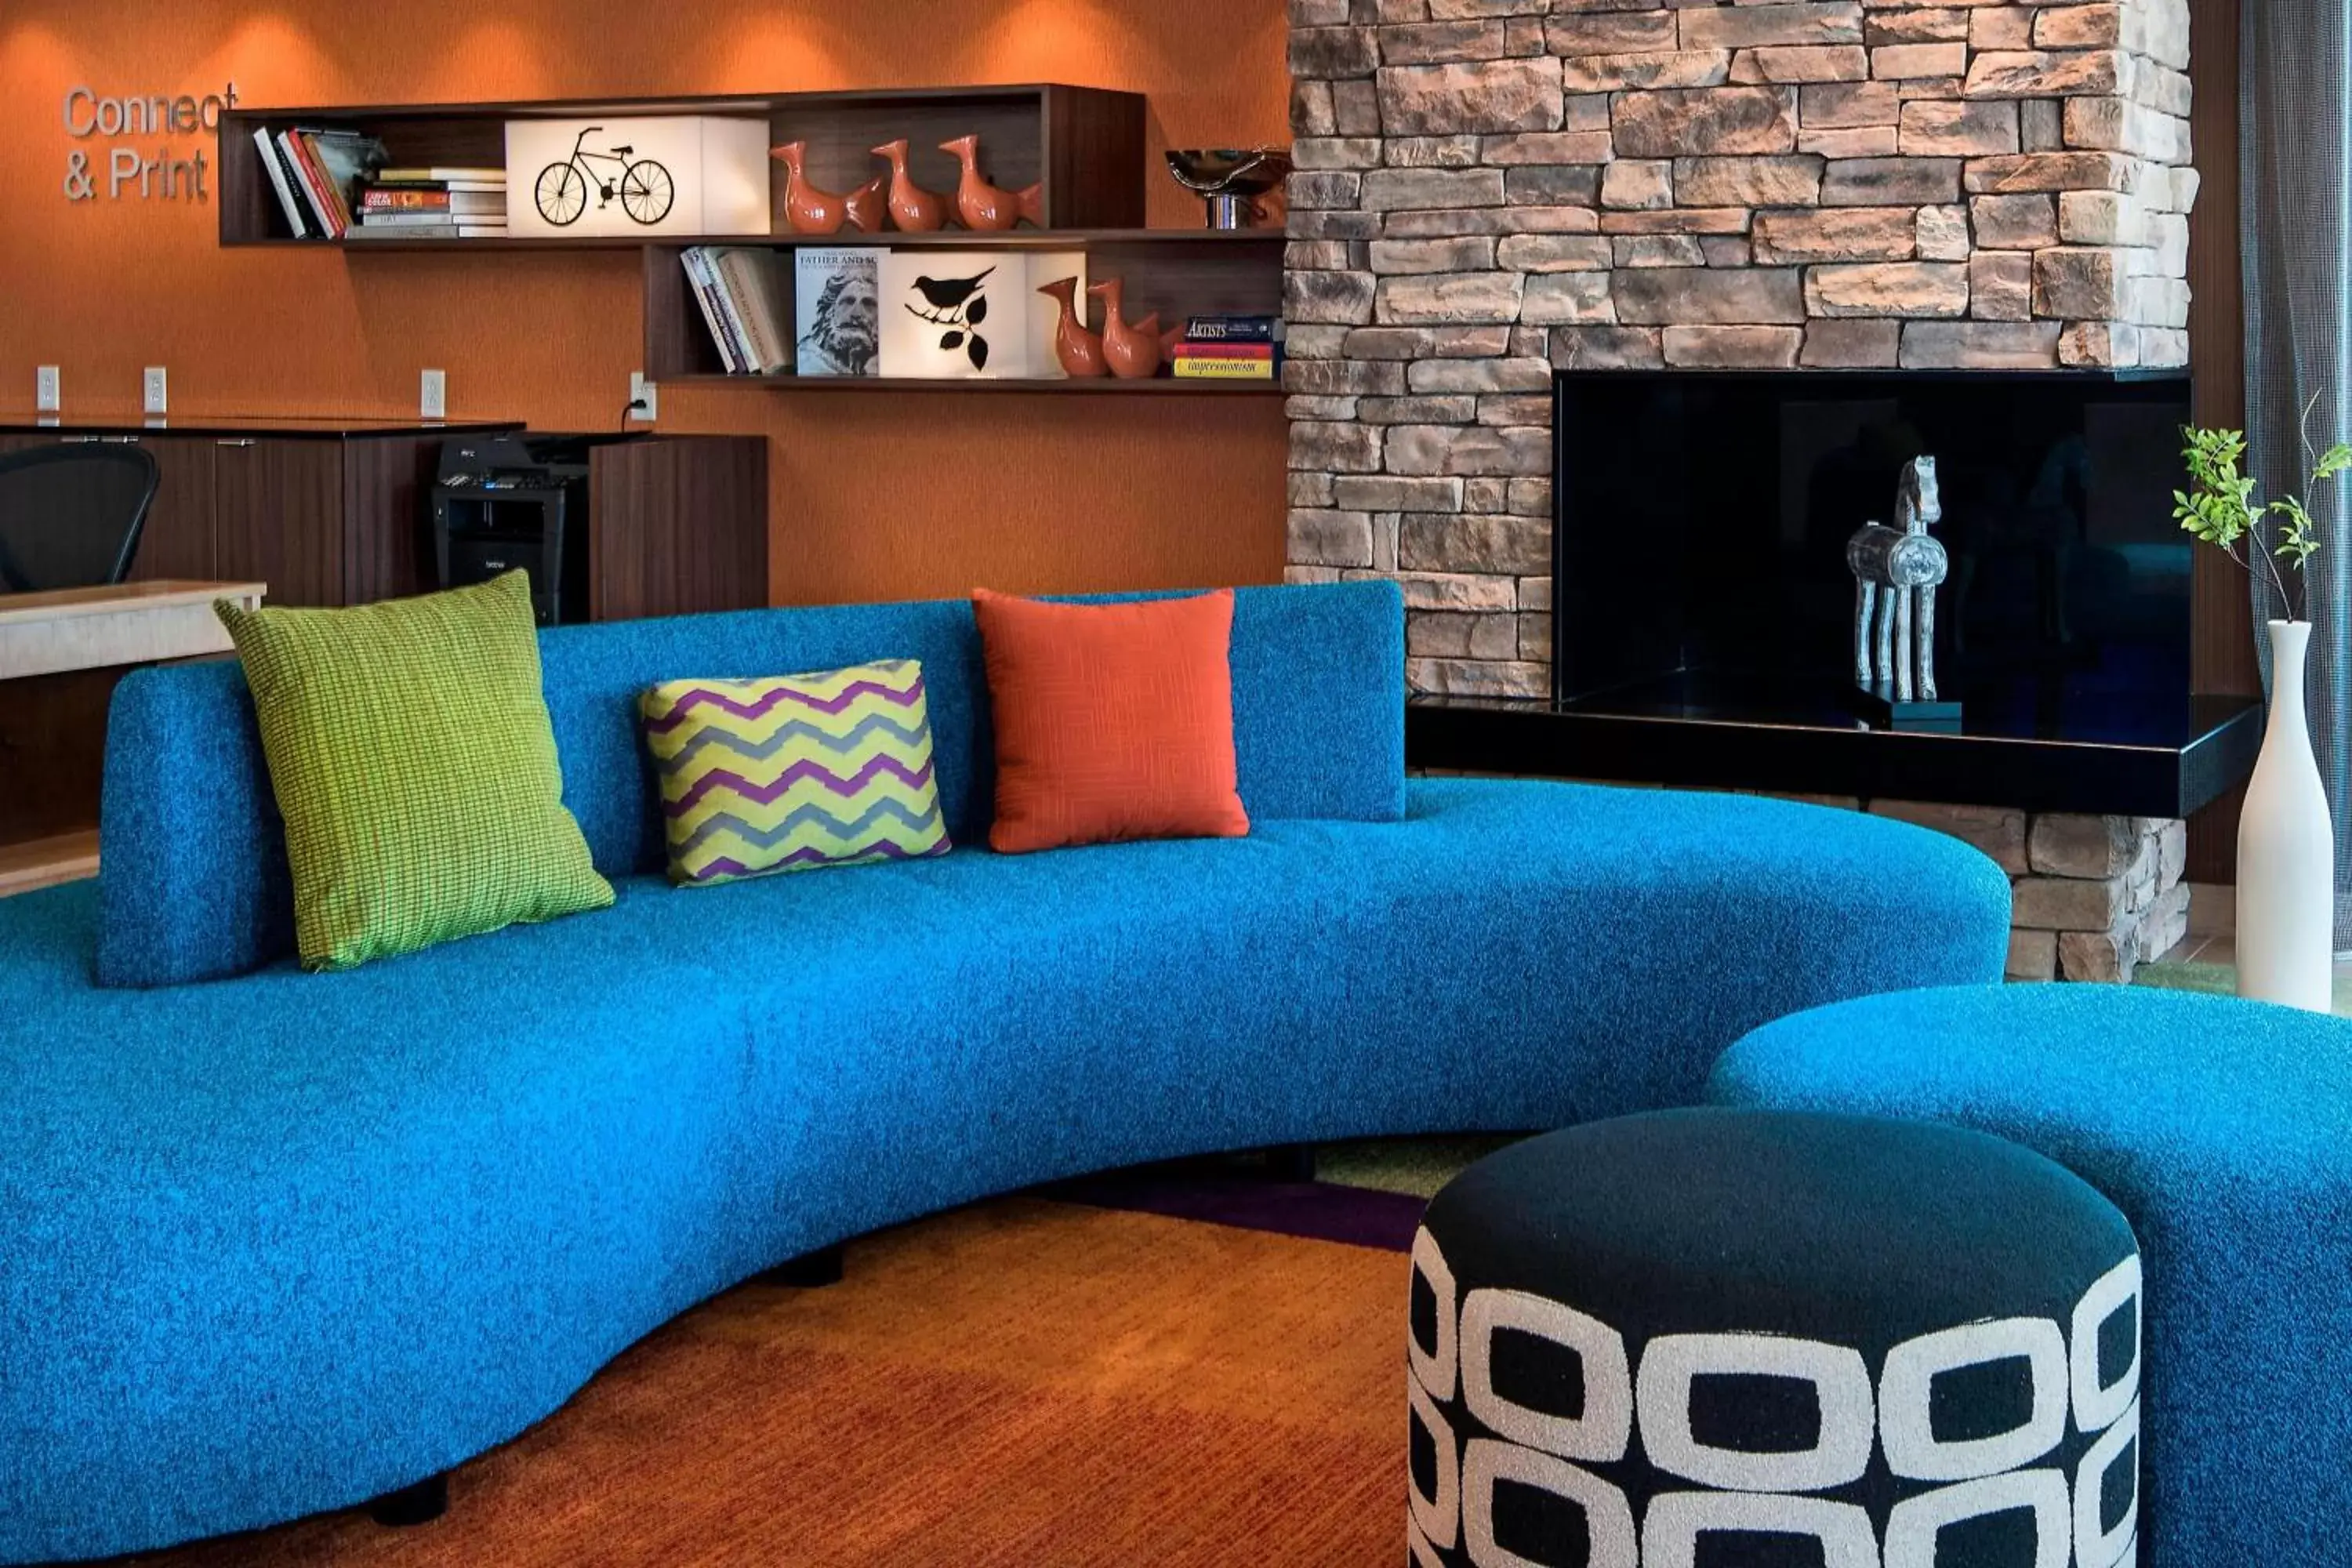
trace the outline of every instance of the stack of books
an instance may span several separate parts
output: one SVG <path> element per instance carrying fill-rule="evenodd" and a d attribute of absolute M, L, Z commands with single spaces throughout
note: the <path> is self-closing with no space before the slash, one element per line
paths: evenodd
<path fill-rule="evenodd" d="M 261 162 L 294 238 L 340 239 L 354 228 L 354 203 L 360 186 L 373 178 L 386 159 L 383 144 L 373 136 L 350 129 L 293 127 L 274 131 L 257 126 L 252 134 Z"/>
<path fill-rule="evenodd" d="M 730 374 L 778 374 L 792 367 L 793 339 L 786 325 L 774 252 L 759 247 L 691 247 L 681 253 L 681 260 L 724 367 Z"/>
<path fill-rule="evenodd" d="M 504 168 L 423 166 L 382 168 L 360 193 L 358 220 L 349 238 L 502 238 L 508 235 L 507 177 Z"/>
<path fill-rule="evenodd" d="M 1279 377 L 1285 325 L 1279 316 L 1212 315 L 1189 318 L 1184 340 L 1176 346 L 1171 357 L 1172 374 L 1178 378 L 1272 382 Z"/>

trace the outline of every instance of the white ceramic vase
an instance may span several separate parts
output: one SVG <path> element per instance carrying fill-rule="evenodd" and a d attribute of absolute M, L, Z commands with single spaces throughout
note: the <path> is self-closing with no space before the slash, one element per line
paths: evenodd
<path fill-rule="evenodd" d="M 2273 619 L 2267 624 L 2273 656 L 2273 694 L 2263 745 L 2248 787 L 2239 834 L 2235 945 L 2240 995 L 2325 1013 L 2332 1007 L 2335 856 L 2328 805 L 2313 751 L 2305 711 L 2305 663 L 2310 625 Z"/>

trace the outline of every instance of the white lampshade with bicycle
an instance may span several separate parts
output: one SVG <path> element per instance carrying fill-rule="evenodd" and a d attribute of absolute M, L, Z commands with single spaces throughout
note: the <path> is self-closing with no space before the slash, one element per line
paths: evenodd
<path fill-rule="evenodd" d="M 765 235 L 770 232 L 769 126 L 764 120 L 707 116 L 524 118 L 506 121 L 505 133 L 509 234 L 516 238 Z"/>

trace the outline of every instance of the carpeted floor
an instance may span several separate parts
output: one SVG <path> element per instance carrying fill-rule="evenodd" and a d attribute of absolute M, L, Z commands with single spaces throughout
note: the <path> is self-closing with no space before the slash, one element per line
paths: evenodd
<path fill-rule="evenodd" d="M 688 1313 L 627 1352 L 562 1410 L 519 1440 L 456 1471 L 449 1514 L 425 1527 L 386 1531 L 355 1511 L 130 1560 L 154 1568 L 583 1568 L 603 1564 L 1052 1568 L 1392 1563 L 1401 1552 L 1404 1497 L 1401 1334 L 1417 1198 L 1354 1188 L 1175 1177 L 1115 1180 L 989 1204 L 852 1243 L 844 1282 L 817 1291 L 746 1285 Z"/>

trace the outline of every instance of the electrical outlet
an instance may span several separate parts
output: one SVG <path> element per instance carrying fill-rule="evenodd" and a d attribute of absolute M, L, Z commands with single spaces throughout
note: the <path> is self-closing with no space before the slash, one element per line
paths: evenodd
<path fill-rule="evenodd" d="M 657 419 L 657 384 L 640 371 L 632 373 L 630 386 L 630 399 L 629 418 L 651 424 Z"/>
<path fill-rule="evenodd" d="M 36 389 L 37 412 L 57 413 L 61 407 L 59 366 L 45 365 L 37 368 Z"/>
<path fill-rule="evenodd" d="M 167 379 L 165 367 L 154 366 L 145 368 L 143 374 L 143 412 L 150 416 L 161 416 L 167 413 Z"/>
<path fill-rule="evenodd" d="M 425 368 L 421 374 L 420 416 L 426 420 L 445 420 L 447 416 L 446 375 L 445 370 Z"/>

